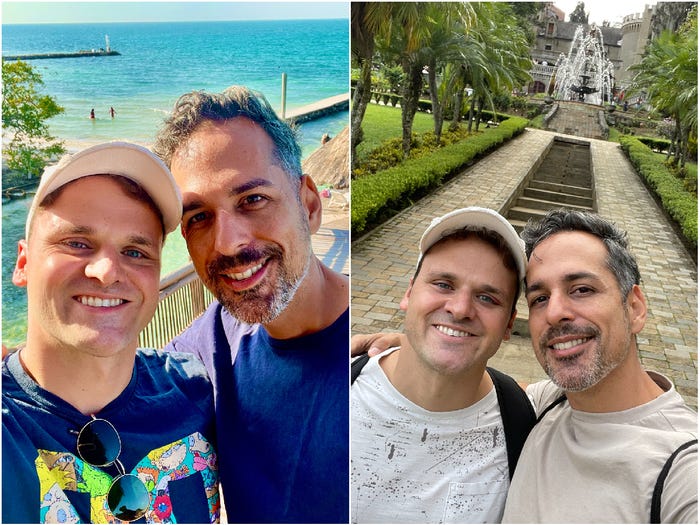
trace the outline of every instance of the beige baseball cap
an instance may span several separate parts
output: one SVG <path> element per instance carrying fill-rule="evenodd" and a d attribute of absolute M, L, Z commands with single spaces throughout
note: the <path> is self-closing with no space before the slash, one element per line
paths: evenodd
<path fill-rule="evenodd" d="M 27 216 L 25 236 L 29 236 L 30 227 L 37 208 L 49 194 L 72 181 L 91 175 L 118 175 L 126 177 L 137 183 L 147 192 L 161 213 L 166 233 L 174 231 L 180 223 L 182 212 L 182 202 L 179 190 L 169 169 L 156 155 L 146 148 L 136 144 L 115 141 L 92 146 L 74 154 L 62 157 L 57 165 L 46 167 Z"/>
<path fill-rule="evenodd" d="M 483 228 L 495 232 L 501 236 L 512 253 L 517 265 L 519 281 L 525 279 L 526 263 L 525 244 L 513 227 L 505 218 L 495 211 L 487 208 L 477 207 L 468 207 L 455 210 L 440 217 L 434 218 L 421 237 L 419 245 L 420 253 L 418 261 L 419 264 L 428 249 L 441 239 L 454 232 L 468 227 L 475 228 Z"/>

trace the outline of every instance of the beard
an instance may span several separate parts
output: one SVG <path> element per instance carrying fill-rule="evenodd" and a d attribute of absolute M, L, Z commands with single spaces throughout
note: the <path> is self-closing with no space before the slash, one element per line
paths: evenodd
<path fill-rule="evenodd" d="M 207 286 L 231 315 L 248 324 L 264 324 L 275 320 L 289 305 L 309 270 L 311 259 L 310 247 L 307 248 L 303 265 L 295 271 L 292 260 L 286 259 L 281 248 L 273 245 L 259 249 L 252 247 L 243 250 L 234 256 L 219 256 L 208 264 L 206 270 L 208 282 Z M 238 292 L 232 291 L 222 280 L 220 276 L 231 268 L 249 265 L 262 260 L 277 261 L 279 274 L 274 282 L 264 281 L 252 288 Z M 271 286 L 272 290 L 265 292 Z"/>
<path fill-rule="evenodd" d="M 600 331 L 594 326 L 580 327 L 568 323 L 548 329 L 540 339 L 537 351 L 542 360 L 542 365 L 549 378 L 558 386 L 568 392 L 578 392 L 586 390 L 595 385 L 603 379 L 623 361 L 627 353 L 628 344 L 624 346 L 621 353 L 615 349 L 604 348 L 600 338 Z M 555 337 L 565 336 L 570 335 L 595 339 L 595 347 L 583 355 L 577 355 L 563 359 L 553 359 L 548 353 L 547 341 Z M 628 340 L 631 335 L 628 324 Z"/>

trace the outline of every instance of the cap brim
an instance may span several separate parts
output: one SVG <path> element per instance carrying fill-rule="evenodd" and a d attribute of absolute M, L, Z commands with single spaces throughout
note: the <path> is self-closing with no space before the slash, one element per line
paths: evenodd
<path fill-rule="evenodd" d="M 151 197 L 161 213 L 166 233 L 174 231 L 180 222 L 182 211 L 181 196 L 173 177 L 166 165 L 153 153 L 145 147 L 125 142 L 110 142 L 85 149 L 71 156 L 64 157 L 57 165 L 49 167 L 44 172 L 27 220 L 27 236 L 34 210 L 49 194 L 68 183 L 89 175 L 118 175 L 126 177 L 139 184 Z"/>
<path fill-rule="evenodd" d="M 456 210 L 433 220 L 431 224 L 426 230 L 420 240 L 420 253 L 422 257 L 429 248 L 443 237 L 454 231 L 468 227 L 481 227 L 495 232 L 503 238 L 512 253 L 517 265 L 519 278 L 524 280 L 526 268 L 526 262 L 524 244 L 511 224 L 503 217 L 492 209 L 477 207 L 470 207 Z"/>

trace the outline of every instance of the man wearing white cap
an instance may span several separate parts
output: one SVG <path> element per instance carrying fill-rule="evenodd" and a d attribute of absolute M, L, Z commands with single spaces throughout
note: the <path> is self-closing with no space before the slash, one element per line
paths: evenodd
<path fill-rule="evenodd" d="M 399 306 L 406 312 L 405 333 L 400 345 L 369 359 L 351 388 L 352 463 L 351 468 L 351 514 L 353 523 L 438 523 L 500 522 L 511 473 L 535 415 L 528 400 L 513 379 L 485 366 L 509 335 L 516 315 L 515 308 L 525 270 L 524 245 L 510 224 L 493 210 L 473 207 L 454 211 L 434 220 L 422 236 L 417 269 Z M 358 369 L 353 363 L 353 378 Z"/>
<path fill-rule="evenodd" d="M 181 214 L 181 198 L 171 174 L 162 162 L 145 148 L 127 143 L 106 143 L 83 150 L 45 171 L 28 214 L 25 239 L 20 240 L 12 282 L 27 289 L 28 315 L 26 346 L 5 358 L 2 367 L 2 521 L 12 523 L 147 521 L 211 522 L 219 519 L 218 477 L 216 456 L 211 443 L 214 438 L 213 390 L 201 363 L 187 355 L 137 349 L 139 333 L 151 319 L 158 301 L 161 252 L 166 234 L 178 226 Z"/>

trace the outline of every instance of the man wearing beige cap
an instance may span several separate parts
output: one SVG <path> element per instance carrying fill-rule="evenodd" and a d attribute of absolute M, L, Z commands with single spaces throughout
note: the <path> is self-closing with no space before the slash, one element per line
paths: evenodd
<path fill-rule="evenodd" d="M 2 521 L 13 523 L 147 521 L 211 522 L 218 520 L 219 506 L 217 461 L 213 448 L 214 424 L 212 388 L 202 364 L 189 356 L 137 348 L 139 333 L 153 316 L 158 300 L 161 251 L 166 234 L 178 226 L 181 214 L 181 197 L 170 172 L 158 158 L 141 146 L 125 143 L 106 143 L 83 150 L 45 171 L 28 215 L 25 239 L 21 240 L 12 282 L 27 289 L 28 315 L 26 346 L 4 359 L 2 369 Z"/>
<path fill-rule="evenodd" d="M 417 269 L 399 306 L 406 312 L 405 331 L 401 344 L 367 360 L 351 389 L 352 464 L 351 469 L 351 514 L 353 523 L 495 523 L 501 520 L 510 478 L 520 449 L 534 420 L 534 412 L 524 393 L 511 378 L 485 366 L 511 331 L 526 263 L 523 244 L 510 224 L 494 210 L 473 207 L 457 210 L 433 220 L 421 238 Z M 359 366 L 353 363 L 353 378 Z"/>

